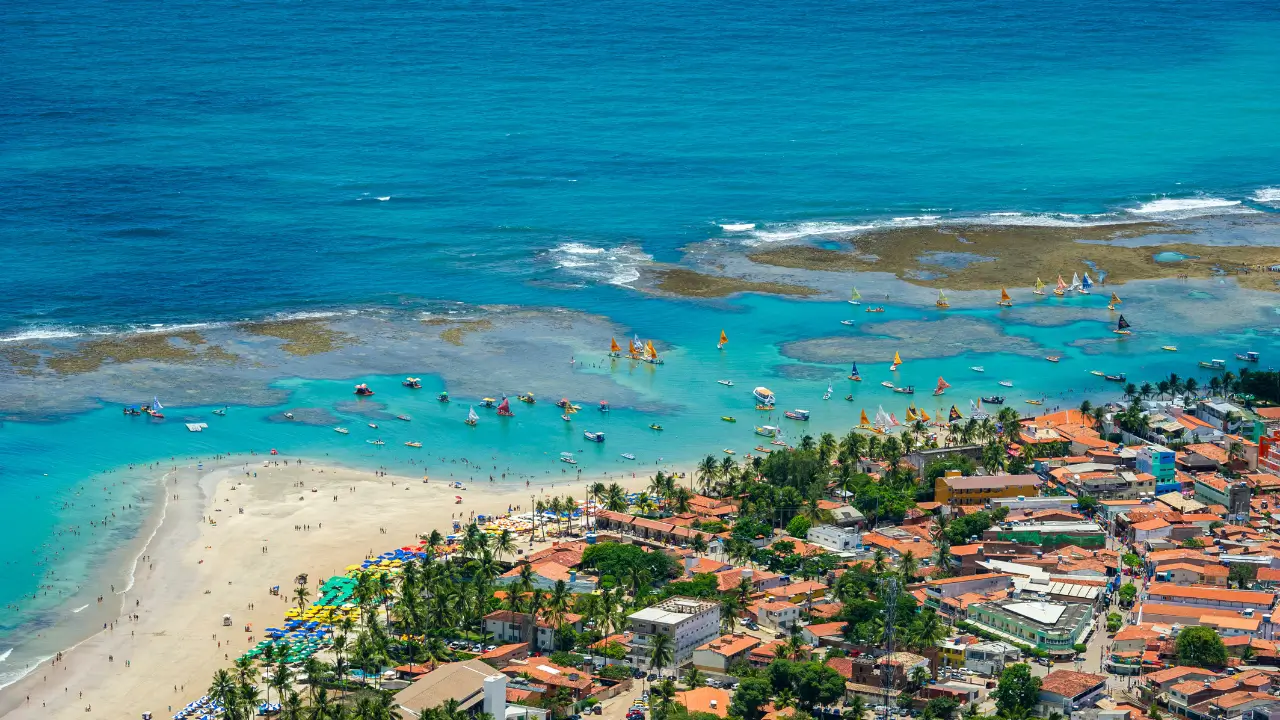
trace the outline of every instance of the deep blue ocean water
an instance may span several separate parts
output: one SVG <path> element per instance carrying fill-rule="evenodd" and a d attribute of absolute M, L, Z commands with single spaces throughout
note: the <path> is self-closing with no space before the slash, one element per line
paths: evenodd
<path fill-rule="evenodd" d="M 299 311 L 397 303 L 407 298 L 576 308 L 601 313 L 675 347 L 667 368 L 617 371 L 618 383 L 666 399 L 732 376 L 737 390 L 698 398 L 707 417 L 673 414 L 662 447 L 644 430 L 650 419 L 615 410 L 607 449 L 586 447 L 612 468 L 620 451 L 681 457 L 729 444 L 720 413 L 740 414 L 735 436 L 750 436 L 749 387 L 767 381 L 788 406 L 811 406 L 816 429 L 847 427 L 857 410 L 884 404 L 901 417 L 903 400 L 878 387 L 887 357 L 854 389 L 830 366 L 801 379 L 771 376 L 779 342 L 830 333 L 848 310 L 756 297 L 717 306 L 645 297 L 623 287 L 646 261 L 678 261 L 681 247 L 715 236 L 750 243 L 921 215 L 1010 217 L 1166 210 L 1222 200 L 1262 207 L 1280 202 L 1280 97 L 1273 88 L 1280 65 L 1280 7 L 1272 3 L 775 2 L 738 6 L 706 2 L 415 2 L 375 4 L 55 1 L 7 8 L 0 41 L 0 338 L 261 317 Z M 511 432 L 486 424 L 470 436 L 445 409 L 421 399 L 408 406 L 427 438 L 397 426 L 380 456 L 356 437 L 339 447 L 331 430 L 269 423 L 270 408 L 232 413 L 206 436 L 190 436 L 178 425 L 121 425 L 117 410 L 0 427 L 0 498 L 11 511 L 4 538 L 12 553 L 0 572 L 0 600 L 6 605 L 33 591 L 58 540 L 51 529 L 93 518 L 83 507 L 66 511 L 77 489 L 131 475 L 104 472 L 130 462 L 268 447 L 365 464 L 410 458 L 404 439 L 432 440 L 474 458 L 497 447 L 524 470 L 558 472 L 554 452 L 582 448 L 579 420 L 567 430 L 549 407 L 521 413 Z M 1196 337 L 1195 331 L 1165 327 L 1149 304 L 1131 316 L 1146 335 L 1097 359 L 1073 351 L 1060 367 L 1019 356 L 963 355 L 925 366 L 910 360 L 899 380 L 925 388 L 945 373 L 959 398 L 996 392 L 989 382 L 1007 374 L 1045 394 L 1080 389 L 1088 369 L 1150 373 L 1184 370 L 1197 356 L 1159 356 L 1160 343 L 1206 343 L 1205 355 L 1280 347 L 1271 336 Z M 1063 337 L 1108 336 L 1098 327 L 1049 328 L 1014 324 L 1007 331 L 1055 347 Z M 297 391 L 291 405 L 347 399 L 347 384 L 283 380 Z M 63 552 L 57 558 L 66 589 L 82 583 L 99 554 Z M 0 636 L 28 641 L 32 617 L 8 614 Z M 0 641 L 0 685 L 39 649 L 9 659 Z M 726 355 L 711 352 L 720 326 L 734 338 Z M 837 400 L 822 404 L 823 372 L 837 385 Z M 38 623 L 58 622 L 64 610 L 44 603 Z M 105 539 L 104 545 L 132 535 L 124 518 Z M 208 419 L 208 407 L 171 412 Z M 855 405 L 836 401 L 851 389 L 861 394 Z M 985 363 L 988 378 L 966 374 Z"/>

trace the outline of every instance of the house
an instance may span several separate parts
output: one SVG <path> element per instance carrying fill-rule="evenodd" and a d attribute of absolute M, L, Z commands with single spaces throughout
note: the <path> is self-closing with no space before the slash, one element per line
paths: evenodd
<path fill-rule="evenodd" d="M 1226 587 L 1229 573 L 1226 567 L 1219 565 L 1196 565 L 1191 563 L 1175 562 L 1162 564 L 1157 568 L 1156 579 L 1163 582 L 1169 582 L 1178 585 L 1189 585 L 1196 584 Z"/>
<path fill-rule="evenodd" d="M 686 708 L 690 713 L 697 712 L 710 713 L 722 718 L 727 717 L 731 694 L 724 689 L 707 687 L 701 687 L 676 693 L 675 700 Z"/>
<path fill-rule="evenodd" d="M 1169 448 L 1154 444 L 1144 446 L 1138 449 L 1136 459 L 1135 468 L 1138 472 L 1152 475 L 1157 483 L 1173 480 L 1176 472 L 1175 453 Z"/>
<path fill-rule="evenodd" d="M 555 628 L 548 619 L 545 611 L 539 614 L 536 620 L 527 613 L 521 613 L 508 610 L 496 610 L 484 616 L 485 631 L 500 643 L 531 643 L 533 649 L 548 653 L 555 649 Z M 564 613 L 563 625 L 571 627 L 578 632 L 582 631 L 582 616 L 572 613 Z"/>
<path fill-rule="evenodd" d="M 1101 526 L 1093 522 L 1032 522 L 1006 522 L 986 530 L 983 535 L 983 540 L 996 540 L 1017 542 L 1023 545 L 1034 546 L 1046 551 L 1065 545 L 1073 545 L 1085 548 L 1101 548 L 1105 546 L 1106 534 Z"/>
<path fill-rule="evenodd" d="M 1018 475 L 978 476 L 965 477 L 957 476 L 949 477 L 945 476 L 935 479 L 935 500 L 946 505 L 980 505 L 993 498 L 1001 498 L 1039 495 L 1039 487 L 1043 482 L 1039 476 L 1034 474 Z"/>
<path fill-rule="evenodd" d="M 484 661 L 498 669 L 502 669 L 514 661 L 523 660 L 529 656 L 529 650 L 528 643 L 519 642 L 496 647 L 492 650 L 481 654 L 477 659 Z"/>
<path fill-rule="evenodd" d="M 862 543 L 862 534 L 854 529 L 832 525 L 820 525 L 810 529 L 806 538 L 809 542 L 835 552 L 848 552 L 861 547 Z"/>
<path fill-rule="evenodd" d="M 671 639 L 672 658 L 670 667 L 678 667 L 691 660 L 694 650 L 719 636 L 720 606 L 718 602 L 695 598 L 675 596 L 633 613 L 627 617 L 633 638 L 628 661 L 635 667 L 649 669 L 652 638 L 657 634 L 663 634 Z"/>
<path fill-rule="evenodd" d="M 595 679 L 591 674 L 579 669 L 556 665 L 543 657 L 535 657 L 525 661 L 514 662 L 501 671 L 511 677 L 520 677 L 527 676 L 534 683 L 545 686 L 549 689 L 564 689 L 576 700 L 582 700 L 589 696 Z"/>
<path fill-rule="evenodd" d="M 420 677 L 413 683 L 396 694 L 392 703 L 410 717 L 421 717 L 425 710 L 438 706 L 450 700 L 456 700 L 462 712 L 485 712 L 496 718 L 506 718 L 508 709 L 506 696 L 508 677 L 478 659 L 459 662 L 447 663 Z M 546 712 L 533 709 L 531 717 L 546 718 Z"/>
<path fill-rule="evenodd" d="M 1252 491 L 1246 482 L 1230 482 L 1220 477 L 1205 475 L 1195 477 L 1195 495 L 1197 499 L 1209 505 L 1222 505 L 1226 507 L 1228 514 L 1248 516 Z"/>
<path fill-rule="evenodd" d="M 564 581 L 571 592 L 578 594 L 593 593 L 598 585 L 596 578 L 552 561 L 529 562 L 532 572 L 532 587 L 536 590 L 551 591 L 559 581 Z M 511 586 L 520 583 L 523 562 L 495 579 L 495 584 L 499 586 Z M 560 555 L 561 559 L 569 559 L 572 555 L 565 553 Z M 576 562 L 581 563 L 580 553 Z"/>
<path fill-rule="evenodd" d="M 1092 706 L 1106 691 L 1107 676 L 1068 670 L 1053 670 L 1042 679 L 1038 702 L 1035 709 L 1035 716 L 1046 717 L 1055 711 L 1069 718 L 1074 711 Z"/>
<path fill-rule="evenodd" d="M 1150 520 L 1133 524 L 1129 526 L 1132 543 L 1144 543 L 1167 538 L 1169 537 L 1173 524 L 1161 518 L 1154 518 Z"/>
<path fill-rule="evenodd" d="M 1165 699 L 1165 694 L 1171 690 L 1173 686 L 1181 682 L 1192 680 L 1196 681 L 1215 680 L 1220 677 L 1217 673 L 1203 668 L 1186 666 L 1176 666 L 1146 674 L 1143 679 L 1144 686 L 1143 691 L 1147 697 Z"/>
<path fill-rule="evenodd" d="M 1021 662 L 1021 649 L 1005 642 L 994 641 L 974 644 L 966 647 L 964 651 L 964 667 L 982 675 L 997 676 L 1002 672 L 1007 665 Z"/>
<path fill-rule="evenodd" d="M 803 626 L 801 630 L 802 637 L 805 643 L 814 647 L 837 644 L 842 643 L 844 639 L 843 635 L 846 623 L 840 620 L 839 622 L 817 623 Z"/>
<path fill-rule="evenodd" d="M 1259 613 L 1269 612 L 1275 602 L 1275 595 L 1267 592 L 1223 589 L 1209 587 L 1187 586 L 1156 582 L 1148 585 L 1146 593 L 1150 603 L 1182 605 L 1237 611 L 1249 609 Z"/>
<path fill-rule="evenodd" d="M 695 649 L 692 656 L 693 665 L 703 672 L 725 674 L 730 666 L 735 662 L 746 659 L 750 651 L 761 644 L 760 640 L 744 634 L 730 634 L 718 638 Z"/>
<path fill-rule="evenodd" d="M 988 573 L 977 575 L 966 575 L 950 578 L 945 578 L 926 581 L 924 585 L 925 605 L 950 613 L 953 609 L 946 607 L 946 600 L 971 593 L 981 595 L 997 591 L 1008 590 L 1013 587 L 1013 576 L 1007 573 Z"/>
<path fill-rule="evenodd" d="M 768 589 L 765 594 L 769 598 L 777 600 L 784 600 L 804 606 L 810 605 L 815 601 L 823 599 L 828 589 L 826 585 L 813 581 L 800 581 L 783 586 Z"/>
<path fill-rule="evenodd" d="M 787 632 L 797 624 L 800 618 L 801 606 L 785 600 L 762 601 L 754 605 L 758 624 L 762 627 L 775 631 Z"/>

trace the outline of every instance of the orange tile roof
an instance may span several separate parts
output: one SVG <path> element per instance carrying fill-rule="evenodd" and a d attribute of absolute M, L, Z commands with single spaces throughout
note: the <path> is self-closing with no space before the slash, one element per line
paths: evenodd
<path fill-rule="evenodd" d="M 1145 531 L 1150 531 L 1170 527 L 1171 523 L 1163 519 L 1157 518 L 1147 521 L 1133 524 L 1131 527 L 1136 530 Z"/>
<path fill-rule="evenodd" d="M 987 574 L 981 574 L 948 578 L 933 579 L 926 582 L 925 585 L 930 586 L 937 586 L 946 585 L 964 582 L 971 582 L 985 580 L 990 580 L 1000 578 L 1011 578 L 1012 575 L 1005 573 L 989 573 Z"/>
<path fill-rule="evenodd" d="M 1046 675 L 1041 681 L 1041 691 L 1053 693 L 1069 698 L 1074 698 L 1095 687 L 1106 682 L 1108 676 L 1067 670 L 1054 670 Z"/>
<path fill-rule="evenodd" d="M 1231 590 L 1197 586 L 1181 586 L 1169 583 L 1151 583 L 1147 589 L 1147 596 L 1152 597 L 1159 596 L 1227 602 L 1236 602 L 1254 604 L 1269 604 L 1274 603 L 1275 597 L 1274 593 L 1242 590 Z"/>
<path fill-rule="evenodd" d="M 709 651 L 726 657 L 730 657 L 739 654 L 757 646 L 762 642 L 758 639 L 744 634 L 733 634 L 720 637 L 697 648 L 700 651 Z"/>
<path fill-rule="evenodd" d="M 1123 628 L 1112 638 L 1116 641 L 1139 640 L 1150 640 L 1158 638 L 1159 634 L 1150 628 L 1139 625 L 1131 625 Z"/>
<path fill-rule="evenodd" d="M 1183 448 L 1184 451 L 1198 454 L 1221 465 L 1227 461 L 1227 455 L 1224 449 L 1216 445 L 1209 443 L 1196 443 L 1188 445 Z"/>
<path fill-rule="evenodd" d="M 1203 668 L 1188 666 L 1177 666 L 1146 674 L 1145 677 L 1147 681 L 1158 684 L 1163 684 L 1170 681 L 1193 674 L 1201 675 L 1211 677 L 1219 677 L 1218 674 Z"/>
<path fill-rule="evenodd" d="M 728 691 L 718 688 L 701 687 L 694 689 L 675 693 L 675 700 L 682 705 L 690 712 L 701 712 L 710 713 L 723 718 L 728 716 L 728 707 L 731 701 L 731 695 Z"/>

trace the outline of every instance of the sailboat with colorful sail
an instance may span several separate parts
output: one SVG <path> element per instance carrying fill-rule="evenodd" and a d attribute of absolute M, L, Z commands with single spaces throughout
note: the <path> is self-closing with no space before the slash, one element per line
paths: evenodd
<path fill-rule="evenodd" d="M 853 381 L 860 382 L 861 378 L 855 361 L 851 365 L 851 370 L 850 374 L 847 378 Z"/>
<path fill-rule="evenodd" d="M 1122 301 L 1114 291 L 1111 295 L 1109 305 L 1106 307 L 1110 310 L 1115 310 L 1117 305 L 1122 303 Z"/>
<path fill-rule="evenodd" d="M 940 288 L 938 295 L 935 305 L 940 309 L 945 309 L 950 307 L 950 304 L 944 292 Z"/>
<path fill-rule="evenodd" d="M 1120 315 L 1116 329 L 1112 332 L 1119 335 L 1131 335 L 1130 325 L 1123 315 Z"/>
<path fill-rule="evenodd" d="M 1085 272 L 1080 286 L 1078 290 L 1081 294 L 1090 294 L 1090 291 L 1094 284 L 1089 276 L 1088 272 Z"/>
<path fill-rule="evenodd" d="M 997 304 L 1001 307 L 1012 307 L 1013 305 L 1010 295 L 1008 293 L 1006 288 L 1002 288 L 1000 299 Z"/>
<path fill-rule="evenodd" d="M 514 415 L 510 407 L 508 398 L 504 396 L 498 406 L 496 411 L 497 415 L 507 417 L 513 417 Z"/>
<path fill-rule="evenodd" d="M 632 359 L 640 359 L 640 350 L 638 337 L 633 339 L 629 340 L 629 345 L 628 356 Z"/>
<path fill-rule="evenodd" d="M 932 419 L 928 416 L 927 412 L 922 409 L 919 412 L 920 420 L 927 423 Z"/>
<path fill-rule="evenodd" d="M 1053 292 L 1054 292 L 1055 296 L 1062 297 L 1068 289 L 1067 285 L 1060 274 L 1057 279 L 1057 284 Z"/>
<path fill-rule="evenodd" d="M 891 422 L 890 417 L 884 410 L 882 406 L 880 406 L 877 411 L 873 428 L 876 432 L 883 433 L 889 427 Z"/>
<path fill-rule="evenodd" d="M 1044 296 L 1045 294 L 1043 290 L 1046 285 L 1042 281 L 1038 276 L 1034 285 L 1033 294 Z"/>
<path fill-rule="evenodd" d="M 890 370 L 895 372 L 897 369 L 903 362 L 898 352 L 895 352 L 893 359 Z"/>
<path fill-rule="evenodd" d="M 617 342 L 616 343 L 616 338 L 611 338 L 611 342 L 610 346 L 609 357 L 613 357 L 616 358 L 621 356 L 621 349 Z"/>
<path fill-rule="evenodd" d="M 916 412 L 914 404 L 913 403 L 908 406 L 905 417 L 906 422 L 913 422 L 918 421 L 919 417 Z"/>
<path fill-rule="evenodd" d="M 722 329 L 717 347 L 717 349 L 721 349 L 728 343 L 727 336 L 724 330 Z"/>
<path fill-rule="evenodd" d="M 853 305 L 860 305 L 861 296 L 856 287 L 851 290 L 851 296 L 847 303 Z"/>
<path fill-rule="evenodd" d="M 476 426 L 478 422 L 479 416 L 475 412 L 472 406 L 469 410 L 467 417 L 464 421 L 466 425 L 472 426 Z"/>
<path fill-rule="evenodd" d="M 860 429 L 868 430 L 872 428 L 872 426 L 865 410 L 866 409 L 861 409 L 860 420 L 858 427 Z"/>
<path fill-rule="evenodd" d="M 937 385 L 933 394 L 937 396 L 944 394 L 945 390 L 951 387 L 940 375 Z"/>
<path fill-rule="evenodd" d="M 664 362 L 660 357 L 653 345 L 651 341 L 646 341 L 644 357 L 644 361 L 652 364 L 659 365 Z"/>
<path fill-rule="evenodd" d="M 963 417 L 955 405 L 952 405 L 949 412 L 948 416 L 949 422 L 955 422 L 960 420 L 964 418 Z"/>

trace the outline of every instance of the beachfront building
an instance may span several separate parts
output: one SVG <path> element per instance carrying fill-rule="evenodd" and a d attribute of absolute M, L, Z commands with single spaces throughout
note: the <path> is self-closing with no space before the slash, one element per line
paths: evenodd
<path fill-rule="evenodd" d="M 1038 496 L 1042 480 L 1038 475 L 1032 474 L 1018 475 L 976 476 L 948 476 L 940 477 L 935 480 L 935 501 L 948 505 L 984 505 L 989 499 L 1025 496 Z"/>
<path fill-rule="evenodd" d="M 1090 630 L 1094 615 L 1092 604 L 1070 603 L 1014 598 L 971 604 L 968 609 L 968 620 L 982 629 L 1014 642 L 1029 645 L 1051 653 L 1070 654 L 1074 645 L 1083 641 Z"/>
<path fill-rule="evenodd" d="M 535 651 L 550 652 L 554 650 L 556 629 L 543 613 L 535 619 L 531 614 L 498 609 L 486 615 L 484 619 L 486 631 L 499 643 L 530 643 Z M 582 616 L 572 613 L 564 613 L 563 626 L 572 628 L 579 633 L 583 630 Z"/>
<path fill-rule="evenodd" d="M 650 655 L 654 636 L 661 633 L 671 639 L 672 660 L 669 667 L 675 668 L 689 661 L 695 649 L 719 636 L 720 603 L 702 599 L 676 596 L 628 615 L 629 627 L 633 635 L 628 661 L 635 667 L 647 669 L 651 666 Z"/>
<path fill-rule="evenodd" d="M 1145 473 L 1154 477 L 1157 483 L 1175 480 L 1176 471 L 1174 451 L 1161 445 L 1146 445 L 1138 449 L 1135 469 L 1140 473 Z"/>
<path fill-rule="evenodd" d="M 1244 422 L 1244 410 L 1236 405 L 1223 401 L 1215 401 L 1206 399 L 1201 401 L 1196 407 L 1196 415 L 1201 419 L 1228 434 L 1236 434 Z"/>
<path fill-rule="evenodd" d="M 545 709 L 508 704 L 507 697 L 509 677 L 477 659 L 460 662 L 446 663 L 421 676 L 412 684 L 395 695 L 392 703 L 407 718 L 421 718 L 426 710 L 437 707 L 450 700 L 457 700 L 459 711 L 471 715 L 483 712 L 498 720 L 515 719 L 546 720 L 550 711 Z"/>

